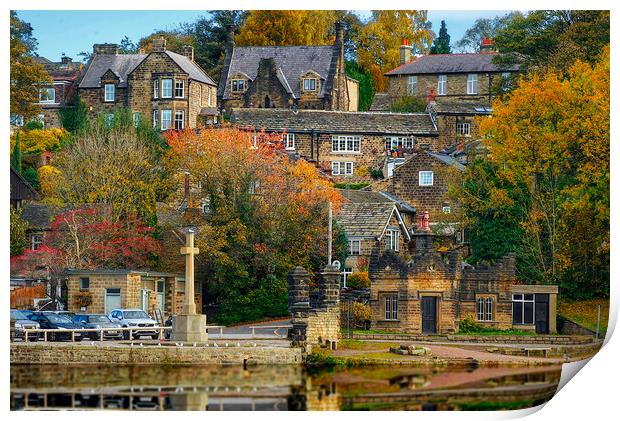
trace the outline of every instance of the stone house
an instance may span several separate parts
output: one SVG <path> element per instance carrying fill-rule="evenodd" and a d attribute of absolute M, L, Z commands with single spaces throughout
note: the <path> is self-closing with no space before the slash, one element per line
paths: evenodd
<path fill-rule="evenodd" d="M 345 230 L 349 244 L 349 251 L 348 256 L 342 267 L 344 276 L 353 273 L 366 270 L 373 249 L 377 246 L 382 249 L 391 250 L 397 254 L 401 253 L 408 254 L 407 245 L 411 238 L 408 228 L 396 203 L 389 201 L 368 203 L 353 202 L 346 200 L 336 218 L 337 223 Z"/>
<path fill-rule="evenodd" d="M 342 24 L 337 23 L 334 45 L 318 46 L 235 46 L 233 27 L 228 26 L 228 37 L 224 62 L 218 89 L 219 107 L 227 112 L 233 108 L 276 108 L 315 109 L 349 111 L 357 111 L 359 82 L 346 76 L 344 66 L 344 37 Z"/>
<path fill-rule="evenodd" d="M 170 273 L 139 271 L 120 269 L 69 270 L 65 272 L 67 278 L 68 300 L 68 310 L 77 313 L 107 313 L 116 308 L 140 308 L 150 314 L 157 308 L 161 310 L 164 320 L 168 315 L 180 313 L 184 297 L 185 284 L 184 275 L 176 273 Z M 201 307 L 201 291 L 199 283 L 195 283 L 195 297 L 197 308 Z"/>
<path fill-rule="evenodd" d="M 237 127 L 252 131 L 264 131 L 270 133 L 282 133 L 283 146 L 289 152 L 316 165 L 337 180 L 344 181 L 368 181 L 373 172 L 382 171 L 387 157 L 393 155 L 404 157 L 412 154 L 417 147 L 437 151 L 447 146 L 437 144 L 437 129 L 429 113 L 395 113 L 351 112 L 316 110 L 254 109 L 239 108 L 231 110 L 231 123 Z"/>
<path fill-rule="evenodd" d="M 62 56 L 60 62 L 54 62 L 42 57 L 37 57 L 36 60 L 43 65 L 45 69 L 52 79 L 53 84 L 39 87 L 39 104 L 42 109 L 39 120 L 43 122 L 44 128 L 62 127 L 58 111 L 62 108 L 74 106 L 77 92 L 77 83 L 84 66 L 80 63 L 74 63 L 70 57 Z"/>
<path fill-rule="evenodd" d="M 184 45 L 181 55 L 166 49 L 166 43 L 163 37 L 153 42 L 151 53 L 127 54 L 119 54 L 118 44 L 95 44 L 93 56 L 87 64 L 78 87 L 79 98 L 84 102 L 91 117 L 96 118 L 102 114 L 106 119 L 112 118 L 114 110 L 120 107 L 128 107 L 133 113 L 134 122 L 142 121 L 162 130 L 174 129 L 195 128 L 201 124 L 209 124 L 217 121 L 217 108 L 216 85 L 210 77 L 195 63 L 193 47 Z"/>
<path fill-rule="evenodd" d="M 376 95 L 370 111 L 388 111 L 392 103 L 404 97 L 418 97 L 428 102 L 427 111 L 433 113 L 439 132 L 439 142 L 446 146 L 473 141 L 479 139 L 478 116 L 489 116 L 492 112 L 491 103 L 496 93 L 509 86 L 519 69 L 517 64 L 507 65 L 496 64 L 495 60 L 499 55 L 494 49 L 492 40 L 485 38 L 479 53 L 455 54 L 439 54 L 416 57 L 411 57 L 411 48 L 405 41 L 401 47 L 401 62 L 399 66 L 385 74 L 388 80 L 389 86 L 385 93 Z"/>
<path fill-rule="evenodd" d="M 439 253 L 433 247 L 433 239 L 426 216 L 419 215 L 418 229 L 413 235 L 414 248 L 411 259 L 406 259 L 395 253 L 376 246 L 372 252 L 369 273 L 371 282 L 370 303 L 372 311 L 371 329 L 386 329 L 419 334 L 450 334 L 458 331 L 460 321 L 471 319 L 484 326 L 496 329 L 510 329 L 531 330 L 541 334 L 556 333 L 556 311 L 558 287 L 549 285 L 523 285 L 517 279 L 515 273 L 515 254 L 510 254 L 496 261 L 493 265 L 473 267 L 463 264 L 460 249 L 454 249 L 446 253 Z"/>

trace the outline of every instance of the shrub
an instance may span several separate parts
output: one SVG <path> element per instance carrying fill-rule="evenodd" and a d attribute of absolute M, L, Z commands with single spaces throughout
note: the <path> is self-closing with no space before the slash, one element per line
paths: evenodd
<path fill-rule="evenodd" d="M 64 129 L 53 128 L 51 129 L 38 129 L 26 130 L 19 132 L 20 145 L 22 154 L 39 154 L 45 151 L 55 151 L 61 149 L 64 141 L 70 134 Z M 17 134 L 15 134 L 10 137 L 11 150 L 13 150 Z"/>
<path fill-rule="evenodd" d="M 470 317 L 464 319 L 459 321 L 459 333 L 478 333 L 483 331 L 484 329 L 481 325 L 476 322 Z"/>
<path fill-rule="evenodd" d="M 354 289 L 365 289 L 370 287 L 370 282 L 368 272 L 358 272 L 351 275 L 347 276 L 347 287 L 350 287 Z"/>
<path fill-rule="evenodd" d="M 426 104 L 423 99 L 415 96 L 406 96 L 398 99 L 391 104 L 390 109 L 391 112 L 404 113 L 411 113 L 424 112 L 426 108 Z"/>

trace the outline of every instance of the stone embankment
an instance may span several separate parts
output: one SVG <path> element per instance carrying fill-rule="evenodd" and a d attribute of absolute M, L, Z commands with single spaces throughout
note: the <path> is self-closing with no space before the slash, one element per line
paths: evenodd
<path fill-rule="evenodd" d="M 207 347 L 198 345 L 195 347 L 191 344 L 184 346 L 161 346 L 150 344 L 140 346 L 136 343 L 134 346 L 117 344 L 53 343 L 10 343 L 10 358 L 11 364 L 52 364 L 56 365 L 89 364 L 109 364 L 132 365 L 140 364 L 157 365 L 257 365 L 268 364 L 273 365 L 302 364 L 302 350 L 298 348 L 275 346 L 254 346 L 250 344 L 213 347 L 213 345 Z"/>
<path fill-rule="evenodd" d="M 353 333 L 350 339 L 363 340 L 379 340 L 409 342 L 449 342 L 460 343 L 495 344 L 515 343 L 522 344 L 557 345 L 577 345 L 595 343 L 594 336 L 551 335 L 448 335 L 428 335 L 390 334 L 363 334 Z M 346 332 L 342 336 L 347 337 Z"/>

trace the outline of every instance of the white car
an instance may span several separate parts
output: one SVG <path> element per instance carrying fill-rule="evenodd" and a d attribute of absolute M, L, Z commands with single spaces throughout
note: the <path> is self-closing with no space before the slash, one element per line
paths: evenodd
<path fill-rule="evenodd" d="M 138 328 L 154 327 L 159 327 L 156 321 L 149 317 L 145 311 L 141 309 L 115 309 L 110 312 L 109 317 L 112 322 L 120 324 L 123 327 L 129 328 L 133 327 Z M 157 329 L 149 330 L 145 329 L 141 329 L 131 333 L 133 334 L 131 339 L 135 339 L 143 337 L 150 337 L 153 339 L 159 339 L 159 330 Z M 129 331 L 125 331 L 123 335 L 124 339 L 129 339 Z"/>

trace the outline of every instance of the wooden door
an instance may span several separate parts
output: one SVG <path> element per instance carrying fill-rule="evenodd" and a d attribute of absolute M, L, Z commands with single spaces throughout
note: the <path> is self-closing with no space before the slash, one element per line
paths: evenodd
<path fill-rule="evenodd" d="M 535 313 L 534 318 L 536 329 L 536 333 L 543 334 L 549 334 L 549 294 L 535 294 Z"/>
<path fill-rule="evenodd" d="M 421 301 L 422 309 L 422 333 L 437 333 L 437 297 L 432 297 L 424 296 Z"/>

